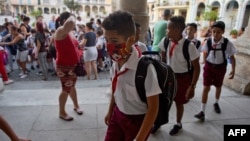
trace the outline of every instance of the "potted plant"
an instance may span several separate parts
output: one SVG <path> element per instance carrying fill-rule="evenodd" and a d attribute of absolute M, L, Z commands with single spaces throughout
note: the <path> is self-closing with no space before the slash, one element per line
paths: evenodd
<path fill-rule="evenodd" d="M 218 11 L 216 10 L 212 10 L 211 6 L 207 6 L 207 9 L 206 10 L 202 12 L 202 19 L 206 21 L 209 21 L 209 25 L 210 27 L 213 23 L 214 22 L 218 19 L 219 19 L 218 15 Z"/>
<path fill-rule="evenodd" d="M 230 34 L 232 38 L 237 38 L 238 34 L 238 31 L 235 29 L 234 29 L 230 31 Z"/>

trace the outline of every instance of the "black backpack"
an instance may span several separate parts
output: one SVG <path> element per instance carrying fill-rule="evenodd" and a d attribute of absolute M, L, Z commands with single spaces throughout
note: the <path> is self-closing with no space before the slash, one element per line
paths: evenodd
<path fill-rule="evenodd" d="M 227 47 L 228 39 L 226 38 L 224 38 L 224 40 L 223 44 L 222 44 L 220 49 L 216 49 L 215 47 L 215 50 L 212 46 L 212 39 L 211 38 L 207 39 L 208 55 L 210 51 L 213 50 L 214 50 L 214 54 L 216 50 L 217 51 L 222 50 L 223 51 L 223 55 L 224 61 L 222 64 L 227 65 L 227 60 L 226 56 L 225 51 Z"/>
<path fill-rule="evenodd" d="M 183 46 L 183 54 L 185 59 L 187 63 L 188 73 L 189 71 L 190 75 L 193 75 L 193 67 L 190 60 L 190 55 L 188 49 L 190 41 L 187 39 L 185 39 Z M 168 44 L 169 46 L 169 40 L 170 39 L 166 38 L 164 40 L 164 46 L 167 53 Z M 200 44 L 199 41 L 196 45 L 197 50 L 199 48 Z M 199 43 L 199 46 L 198 45 Z"/>
<path fill-rule="evenodd" d="M 174 98 L 176 94 L 177 86 L 177 84 L 174 73 L 170 66 L 167 65 L 167 64 L 156 59 L 148 56 L 142 56 L 138 64 L 136 73 L 135 78 L 135 82 L 136 88 L 140 98 L 143 102 L 147 102 L 145 92 L 145 80 L 147 73 L 147 69 L 149 64 L 153 64 L 157 73 L 158 82 L 162 92 L 159 96 L 159 108 L 158 115 L 154 123 L 154 126 L 160 127 L 162 125 L 168 123 L 169 119 L 169 111 L 171 107 Z M 151 56 L 159 55 L 159 52 L 147 51 L 142 53 L 144 55 L 153 55 Z"/>

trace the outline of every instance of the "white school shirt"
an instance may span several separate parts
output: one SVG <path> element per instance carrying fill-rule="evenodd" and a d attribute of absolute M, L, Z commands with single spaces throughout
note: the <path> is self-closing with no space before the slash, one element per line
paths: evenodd
<path fill-rule="evenodd" d="M 206 61 L 207 61 L 213 64 L 220 64 L 224 63 L 223 52 L 224 51 L 220 50 L 215 51 L 215 56 L 214 54 L 214 50 L 210 50 L 210 51 L 207 58 L 206 57 Z M 227 46 L 225 52 L 225 57 L 228 58 L 228 57 L 233 55 L 237 53 L 237 50 L 236 49 L 231 41 L 228 41 Z M 217 44 L 216 47 L 216 49 L 221 49 L 222 42 L 223 44 L 224 42 L 224 37 L 223 37 L 216 43 L 215 44 L 214 39 L 212 36 L 212 43 L 211 45 Z M 202 49 L 201 50 L 205 52 L 209 52 L 208 51 L 207 43 L 205 43 L 202 47 Z"/>
<path fill-rule="evenodd" d="M 139 41 L 138 41 L 134 44 L 139 46 L 137 47 L 139 48 L 141 52 L 148 51 L 147 47 L 145 46 L 147 45 Z"/>
<path fill-rule="evenodd" d="M 97 40 L 96 46 L 100 45 L 101 47 L 102 48 L 98 49 L 99 50 L 103 49 L 103 44 L 105 43 L 104 36 L 102 35 L 98 37 Z"/>
<path fill-rule="evenodd" d="M 188 72 L 188 65 L 186 59 L 184 58 L 183 51 L 183 46 L 185 39 L 183 38 L 178 41 L 178 43 L 173 51 L 173 54 L 171 58 L 169 55 L 169 53 L 171 48 L 173 44 L 170 40 L 168 46 L 167 52 L 165 49 L 164 44 L 164 39 L 166 38 L 163 38 L 159 44 L 159 47 L 162 51 L 166 52 L 166 61 L 169 66 L 171 66 L 171 67 L 175 73 L 184 73 Z M 198 58 L 200 55 L 199 51 L 197 49 L 193 43 L 190 43 L 188 49 L 190 57 L 191 62 L 192 61 Z"/>
<path fill-rule="evenodd" d="M 141 100 L 135 86 L 135 75 L 137 67 L 139 60 L 139 55 L 137 50 L 133 47 L 132 48 L 132 52 L 130 57 L 126 63 L 121 67 L 120 71 L 118 69 L 118 65 L 115 61 L 111 69 L 111 75 L 113 79 L 115 75 L 115 70 L 117 70 L 117 73 L 121 72 L 127 68 L 129 69 L 128 71 L 118 77 L 117 80 L 116 88 L 114 94 L 114 96 L 115 102 L 120 111 L 125 114 L 132 115 L 136 115 L 145 114 L 147 111 L 147 104 L 141 101 Z M 150 64 L 147 70 L 147 75 L 145 80 L 145 84 L 146 96 L 147 97 L 153 96 L 162 93 L 158 83 L 156 70 L 152 64 Z"/>
<path fill-rule="evenodd" d="M 194 39 L 190 40 L 191 43 L 193 43 L 200 53 L 201 51 L 201 44 L 200 45 L 198 48 L 196 46 L 198 42 L 199 41 L 200 41 L 200 43 L 202 42 L 201 41 L 196 38 L 192 38 Z M 186 36 L 185 39 L 188 39 L 188 36 Z"/>

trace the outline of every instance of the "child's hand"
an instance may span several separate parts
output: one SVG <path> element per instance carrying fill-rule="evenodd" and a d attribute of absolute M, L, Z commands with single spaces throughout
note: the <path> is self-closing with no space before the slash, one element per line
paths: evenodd
<path fill-rule="evenodd" d="M 229 79 L 233 79 L 234 77 L 234 73 L 235 75 L 234 71 L 231 71 L 229 74 Z"/>
<path fill-rule="evenodd" d="M 111 118 L 111 114 L 112 116 L 111 112 L 108 112 L 106 116 L 105 117 L 104 121 L 106 125 L 109 125 L 109 122 Z"/>
<path fill-rule="evenodd" d="M 195 90 L 192 86 L 190 86 L 187 91 L 186 94 L 186 99 L 188 100 L 193 98 L 195 93 L 194 89 Z"/>

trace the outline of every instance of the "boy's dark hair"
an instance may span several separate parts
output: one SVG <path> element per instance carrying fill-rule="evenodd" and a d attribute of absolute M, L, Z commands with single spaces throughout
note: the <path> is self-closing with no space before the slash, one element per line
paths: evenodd
<path fill-rule="evenodd" d="M 177 28 L 180 29 L 180 30 L 182 33 L 185 28 L 186 27 L 185 22 L 185 18 L 182 16 L 173 16 L 170 18 L 170 22 Z"/>
<path fill-rule="evenodd" d="M 195 23 L 188 23 L 187 26 L 193 27 L 196 31 L 197 29 L 197 24 Z"/>
<path fill-rule="evenodd" d="M 165 9 L 163 15 L 165 17 L 170 16 L 171 15 L 171 11 L 169 9 Z"/>
<path fill-rule="evenodd" d="M 135 23 L 135 27 L 138 28 L 142 27 L 141 26 L 139 23 Z"/>
<path fill-rule="evenodd" d="M 26 16 L 23 18 L 23 22 L 30 21 L 30 18 Z"/>
<path fill-rule="evenodd" d="M 118 34 L 123 36 L 126 40 L 129 36 L 134 35 L 135 35 L 135 23 L 133 19 L 133 15 L 130 13 L 126 11 L 117 11 L 111 14 L 107 17 L 104 20 L 102 24 L 103 28 L 106 30 L 113 30 L 117 31 Z"/>
<path fill-rule="evenodd" d="M 222 29 L 224 32 L 225 28 L 225 23 L 222 21 L 217 21 L 213 23 L 212 28 L 215 27 Z"/>

